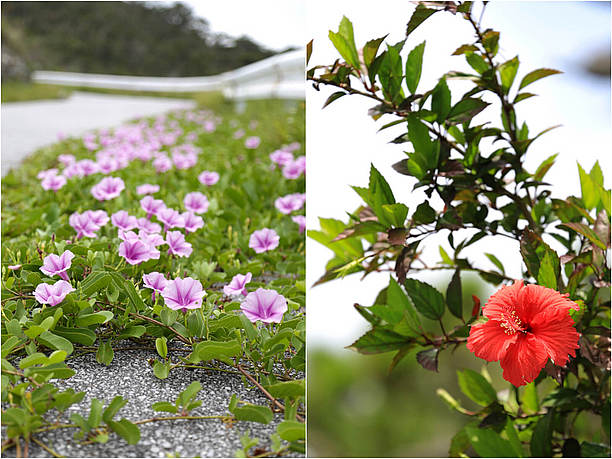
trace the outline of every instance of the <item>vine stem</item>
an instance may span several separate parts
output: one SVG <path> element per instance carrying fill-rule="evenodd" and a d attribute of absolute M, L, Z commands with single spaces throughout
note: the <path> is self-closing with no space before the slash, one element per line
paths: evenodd
<path fill-rule="evenodd" d="M 55 457 L 60 458 L 66 457 L 59 454 L 55 451 L 46 445 L 42 442 L 36 439 L 37 438 L 32 438 L 32 442 L 33 441 L 46 451 Z"/>
<path fill-rule="evenodd" d="M 275 405 L 280 409 L 284 411 L 285 407 L 268 392 L 261 384 L 241 367 L 239 363 L 234 366 L 252 383 Z M 305 422 L 304 418 L 296 414 L 296 419 L 300 422 Z"/>
<path fill-rule="evenodd" d="M 173 328 L 169 326 L 164 325 L 163 323 L 149 317 L 136 313 L 126 311 L 126 309 L 118 305 L 112 305 L 108 303 L 104 303 L 110 306 L 119 308 L 121 310 L 128 313 L 128 314 L 141 319 L 149 322 L 166 328 L 172 331 L 176 335 L 178 339 L 186 344 L 191 345 L 193 344 L 185 337 Z"/>

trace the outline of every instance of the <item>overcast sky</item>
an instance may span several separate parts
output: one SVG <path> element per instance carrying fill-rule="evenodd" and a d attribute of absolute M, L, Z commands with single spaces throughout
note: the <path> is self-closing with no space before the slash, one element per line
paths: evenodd
<path fill-rule="evenodd" d="M 213 1 L 192 0 L 181 2 L 190 6 L 197 15 L 207 20 L 213 32 L 222 32 L 234 37 L 246 35 L 258 43 L 270 49 L 278 51 L 291 47 L 305 46 L 306 41 L 305 26 L 305 14 L 307 2 L 302 0 L 266 0 L 262 2 L 247 0 Z"/>

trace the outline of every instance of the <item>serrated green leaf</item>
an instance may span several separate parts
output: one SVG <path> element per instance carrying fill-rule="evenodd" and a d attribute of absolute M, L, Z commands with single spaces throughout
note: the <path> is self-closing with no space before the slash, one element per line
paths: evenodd
<path fill-rule="evenodd" d="M 507 61 L 499 66 L 499 70 L 501 79 L 502 88 L 505 94 L 508 94 L 510 88 L 515 78 L 519 65 L 518 55 L 516 57 Z"/>
<path fill-rule="evenodd" d="M 536 81 L 540 79 L 551 75 L 563 73 L 563 72 L 557 70 L 545 68 L 541 68 L 533 71 L 524 76 L 519 86 L 519 90 Z"/>
<path fill-rule="evenodd" d="M 413 279 L 406 279 L 405 284 L 406 289 L 417 311 L 427 318 L 434 320 L 438 320 L 443 316 L 445 307 L 445 302 L 442 294 L 429 284 Z"/>
<path fill-rule="evenodd" d="M 408 344 L 411 339 L 384 328 L 374 328 L 362 336 L 360 338 L 347 348 L 363 354 L 372 354 L 388 352 L 399 349 Z"/>
<path fill-rule="evenodd" d="M 438 11 L 434 9 L 429 9 L 423 5 L 419 3 L 416 8 L 411 17 L 407 25 L 406 32 L 406 36 L 408 36 L 420 25 L 428 18 L 432 15 Z"/>
<path fill-rule="evenodd" d="M 424 41 L 411 50 L 407 58 L 405 69 L 406 84 L 411 94 L 416 93 L 422 72 L 423 57 L 426 42 Z"/>
<path fill-rule="evenodd" d="M 336 33 L 329 31 L 329 38 L 332 42 L 337 50 L 347 63 L 359 70 L 359 59 L 354 39 L 353 26 L 350 20 L 344 15 L 339 26 L 338 32 Z"/>
<path fill-rule="evenodd" d="M 455 123 L 464 123 L 469 121 L 488 106 L 489 104 L 480 99 L 474 98 L 464 98 L 452 107 L 447 117 L 447 121 Z"/>
<path fill-rule="evenodd" d="M 450 282 L 447 288 L 446 297 L 446 302 L 448 306 L 449 311 L 456 317 L 463 320 L 462 314 L 463 310 L 462 295 L 462 289 L 460 275 L 460 271 L 458 268 L 454 273 Z"/>
<path fill-rule="evenodd" d="M 451 109 L 451 94 L 445 79 L 441 78 L 432 93 L 432 103 L 431 108 L 433 112 L 437 114 L 437 122 L 441 124 L 445 121 Z"/>

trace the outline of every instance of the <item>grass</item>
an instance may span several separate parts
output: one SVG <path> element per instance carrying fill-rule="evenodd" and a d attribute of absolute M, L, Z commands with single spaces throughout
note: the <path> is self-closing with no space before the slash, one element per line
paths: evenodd
<path fill-rule="evenodd" d="M 60 99 L 68 97 L 72 91 L 70 88 L 60 86 L 14 81 L 6 81 L 1 84 L 1 103 L 14 102 L 19 102 L 36 100 L 55 99 Z"/>

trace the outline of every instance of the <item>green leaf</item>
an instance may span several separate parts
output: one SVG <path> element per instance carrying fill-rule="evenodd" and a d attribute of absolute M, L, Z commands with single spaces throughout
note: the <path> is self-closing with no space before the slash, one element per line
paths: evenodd
<path fill-rule="evenodd" d="M 537 95 L 532 93 L 528 93 L 524 92 L 526 93 L 518 93 L 513 102 L 513 104 L 516 104 L 521 101 L 535 96 Z"/>
<path fill-rule="evenodd" d="M 112 421 L 107 422 L 107 425 L 115 432 L 119 435 L 130 444 L 137 444 L 140 439 L 140 431 L 137 425 L 136 425 L 125 418 L 118 422 Z"/>
<path fill-rule="evenodd" d="M 484 429 L 480 429 L 475 427 L 466 426 L 466 431 L 473 448 L 480 457 L 516 457 L 516 453 L 512 445 L 509 441 L 502 438 L 498 433 L 493 430 L 488 428 Z"/>
<path fill-rule="evenodd" d="M 277 431 L 281 438 L 286 441 L 291 442 L 297 441 L 305 438 L 305 424 L 297 421 L 283 421 L 277 426 Z"/>
<path fill-rule="evenodd" d="M 329 105 L 336 100 L 343 96 L 347 94 L 346 92 L 342 91 L 337 91 L 330 95 L 322 107 L 323 108 L 327 107 Z"/>
<path fill-rule="evenodd" d="M 402 59 L 396 46 L 392 46 L 388 45 L 385 53 L 381 54 L 382 59 L 378 73 L 385 97 L 398 104 L 404 97 L 402 89 L 402 82 L 404 75 L 403 70 Z"/>
<path fill-rule="evenodd" d="M 71 328 L 55 326 L 54 333 L 65 338 L 74 343 L 81 344 L 86 346 L 90 346 L 94 343 L 97 338 L 95 332 L 85 328 Z"/>
<path fill-rule="evenodd" d="M 460 271 L 458 268 L 454 273 L 452 278 L 448 286 L 446 294 L 446 302 L 448 306 L 449 311 L 456 317 L 462 320 L 463 319 L 462 314 L 463 310 L 462 297 L 462 289 L 460 275 Z"/>
<path fill-rule="evenodd" d="M 419 83 L 422 71 L 422 67 L 425 44 L 425 41 L 413 48 L 408 55 L 405 68 L 406 84 L 411 94 L 415 94 Z"/>
<path fill-rule="evenodd" d="M 243 314 L 242 313 L 238 316 L 240 320 L 248 338 L 248 339 L 252 341 L 256 339 L 257 335 L 257 331 L 250 320 Z"/>
<path fill-rule="evenodd" d="M 160 337 L 155 340 L 155 346 L 158 353 L 161 357 L 165 359 L 166 358 L 168 353 L 167 343 L 167 339 L 164 335 L 164 337 Z"/>
<path fill-rule="evenodd" d="M 538 274 L 540 269 L 540 265 L 546 254 L 550 252 L 549 260 L 552 261 L 553 268 L 556 278 L 559 279 L 560 271 L 560 264 L 559 259 L 555 251 L 550 248 L 537 234 L 529 230 L 525 230 L 520 242 L 520 248 L 521 254 L 529 272 L 534 279 L 538 279 Z"/>
<path fill-rule="evenodd" d="M 551 75 L 563 73 L 563 72 L 557 70 L 545 68 L 541 68 L 533 71 L 527 74 L 522 80 L 519 86 L 519 90 L 536 81 L 540 79 Z"/>
<path fill-rule="evenodd" d="M 24 369 L 34 365 L 45 364 L 48 362 L 47 356 L 42 353 L 37 352 L 21 359 L 19 362 L 19 368 Z"/>
<path fill-rule="evenodd" d="M 196 396 L 202 389 L 202 384 L 198 381 L 192 381 L 188 387 L 183 391 L 179 395 L 177 402 L 180 406 L 186 407 Z"/>
<path fill-rule="evenodd" d="M 387 220 L 386 216 L 381 207 L 386 204 L 395 204 L 395 199 L 393 193 L 385 178 L 381 175 L 377 169 L 371 164 L 369 180 L 369 187 L 368 187 L 370 199 L 369 203 L 381 223 L 389 226 L 393 223 Z"/>
<path fill-rule="evenodd" d="M 580 223 L 569 222 L 558 225 L 561 227 L 565 227 L 569 228 L 585 237 L 592 243 L 602 249 L 606 251 L 606 244 L 600 240 L 598 236 L 591 228 L 584 224 Z"/>
<path fill-rule="evenodd" d="M 543 161 L 538 167 L 536 171 L 533 176 L 535 180 L 541 181 L 544 177 L 548 171 L 554 164 L 555 160 L 559 153 L 552 155 Z"/>
<path fill-rule="evenodd" d="M 470 66 L 480 74 L 484 74 L 486 71 L 490 69 L 489 65 L 482 56 L 473 52 L 465 52 L 465 56 L 466 60 Z"/>
<path fill-rule="evenodd" d="M 119 289 L 126 293 L 131 303 L 135 308 L 138 311 L 145 309 L 145 305 L 143 301 L 131 280 L 123 278 L 119 273 L 113 272 L 109 273 L 112 279 L 116 285 Z"/>
<path fill-rule="evenodd" d="M 599 204 L 600 198 L 596 185 L 590 175 L 585 172 L 582 168 L 580 164 L 578 163 L 579 172 L 582 197 L 585 206 L 588 210 L 592 210 Z"/>
<path fill-rule="evenodd" d="M 231 365 L 232 363 L 231 357 L 235 357 L 242 354 L 242 348 L 237 339 L 232 341 L 203 341 L 197 344 L 192 354 L 197 362 L 192 363 L 197 363 L 200 361 L 208 361 L 213 359 L 220 360 Z"/>
<path fill-rule="evenodd" d="M 407 206 L 401 203 L 397 203 L 393 204 L 382 204 L 382 211 L 384 215 L 386 220 L 390 222 L 393 227 L 399 228 L 403 228 L 409 210 Z M 366 223 L 376 223 L 374 222 L 363 222 Z"/>
<path fill-rule="evenodd" d="M 463 393 L 476 403 L 482 406 L 487 406 L 496 401 L 497 401 L 497 397 L 496 392 L 489 382 L 480 374 L 472 370 L 466 369 L 467 370 L 457 372 L 459 385 Z"/>
<path fill-rule="evenodd" d="M 111 279 L 108 273 L 103 271 L 94 271 L 87 276 L 87 277 L 80 285 L 81 294 L 85 297 L 91 297 L 95 292 L 101 291 L 107 287 Z"/>
<path fill-rule="evenodd" d="M 416 210 L 412 216 L 414 223 L 418 225 L 421 224 L 426 224 L 433 223 L 436 218 L 436 213 L 434 209 L 430 206 L 428 202 L 424 202 L 419 204 Z"/>
<path fill-rule="evenodd" d="M 346 349 L 351 349 L 363 354 L 374 354 L 387 352 L 399 349 L 409 343 L 409 338 L 383 328 L 373 328 L 361 337 Z"/>
<path fill-rule="evenodd" d="M 165 402 L 161 401 L 163 402 L 158 402 L 154 403 L 151 407 L 154 411 L 160 411 L 164 412 L 177 413 L 178 411 L 177 407 L 173 404 L 169 402 Z"/>
<path fill-rule="evenodd" d="M 272 385 L 266 386 L 266 390 L 273 396 L 276 398 L 284 398 L 282 399 L 304 397 L 305 395 L 305 383 L 304 378 L 300 380 L 296 380 L 277 383 Z"/>
<path fill-rule="evenodd" d="M 96 360 L 100 363 L 106 366 L 110 365 L 114 357 L 114 352 L 111 346 L 110 341 L 101 342 L 98 349 L 96 353 Z"/>
<path fill-rule="evenodd" d="M 131 325 L 122 330 L 122 331 L 118 337 L 119 339 L 131 337 L 139 338 L 140 337 L 146 332 L 146 327 L 142 325 Z"/>
<path fill-rule="evenodd" d="M 416 8 L 411 17 L 407 25 L 406 32 L 406 36 L 408 36 L 420 25 L 428 18 L 432 15 L 438 11 L 434 9 L 429 9 L 423 5 L 419 3 Z"/>
<path fill-rule="evenodd" d="M 587 458 L 609 458 L 611 452 L 609 447 L 611 446 L 584 441 L 580 444 L 581 450 L 581 456 Z"/>
<path fill-rule="evenodd" d="M 476 115 L 486 108 L 489 104 L 480 99 L 474 98 L 466 98 L 461 100 L 453 106 L 448 115 L 447 120 L 454 123 L 464 123 L 469 121 Z"/>
<path fill-rule="evenodd" d="M 65 351 L 69 356 L 73 351 L 73 346 L 71 342 L 64 338 L 49 331 L 45 331 L 38 336 L 36 340 L 43 345 L 55 350 L 61 350 Z"/>
<path fill-rule="evenodd" d="M 437 157 L 434 163 L 428 160 L 429 156 L 433 155 L 434 143 L 430 137 L 429 130 L 426 125 L 419 120 L 414 114 L 410 114 L 407 118 L 408 128 L 408 132 L 410 140 L 413 145 L 415 152 L 419 152 L 423 154 L 427 165 L 437 165 Z"/>
<path fill-rule="evenodd" d="M 98 400 L 94 398 L 91 402 L 91 406 L 89 416 L 87 420 L 87 424 L 92 428 L 97 428 L 102 420 L 102 412 L 103 404 Z"/>
<path fill-rule="evenodd" d="M 405 284 L 406 289 L 416 309 L 424 316 L 433 320 L 438 320 L 443 316 L 445 307 L 445 302 L 442 294 L 429 284 L 413 279 L 406 279 Z"/>
<path fill-rule="evenodd" d="M 111 402 L 103 412 L 102 417 L 105 423 L 107 423 L 113 419 L 116 414 L 121 408 L 127 404 L 127 400 L 126 400 L 121 396 L 115 396 Z"/>
<path fill-rule="evenodd" d="M 526 413 L 530 414 L 538 412 L 540 407 L 538 398 L 537 387 L 533 381 L 525 386 L 522 398 L 523 409 Z"/>
<path fill-rule="evenodd" d="M 540 265 L 537 278 L 538 284 L 552 289 L 557 291 L 557 275 L 555 271 L 555 260 L 558 267 L 559 260 L 554 258 L 551 251 L 547 251 L 544 256 L 542 260 L 540 261 Z"/>
<path fill-rule="evenodd" d="M 519 65 L 518 55 L 516 57 L 504 63 L 499 66 L 499 70 L 501 79 L 502 88 L 504 93 L 508 94 L 516 75 Z"/>
<path fill-rule="evenodd" d="M 398 283 L 390 276 L 388 289 L 387 290 L 387 304 L 390 306 L 400 306 L 402 310 L 406 312 L 406 318 L 408 327 L 417 335 L 420 333 L 421 323 L 418 315 L 414 309 L 407 296 L 403 291 Z"/>
<path fill-rule="evenodd" d="M 553 412 L 552 410 L 540 418 L 534 428 L 530 443 L 530 449 L 532 457 L 552 457 L 552 446 L 551 442 L 552 436 L 552 422 Z"/>
<path fill-rule="evenodd" d="M 329 37 L 333 44 L 345 61 L 356 69 L 360 69 L 358 54 L 354 39 L 353 26 L 350 20 L 344 16 L 343 17 L 339 26 L 338 32 L 336 33 L 329 31 Z"/>
<path fill-rule="evenodd" d="M 371 40 L 367 42 L 363 49 L 363 56 L 364 62 L 370 74 L 370 67 L 375 58 L 379 48 L 382 43 L 386 37 L 386 34 L 385 36 L 377 39 Z"/>
<path fill-rule="evenodd" d="M 234 408 L 232 413 L 237 420 L 242 421 L 246 421 L 257 422 L 267 424 L 273 420 L 273 414 L 269 407 L 265 406 L 253 405 L 249 404 L 243 406 Z"/>
<path fill-rule="evenodd" d="M 101 311 L 91 314 L 85 314 L 80 316 L 76 318 L 76 324 L 80 327 L 87 327 L 91 325 L 98 324 L 102 324 L 107 322 L 113 318 L 114 314 L 110 311 Z"/>
<path fill-rule="evenodd" d="M 432 103 L 431 107 L 433 112 L 437 113 L 437 122 L 441 124 L 445 121 L 451 109 L 451 94 L 445 79 L 441 78 L 432 93 Z"/>
<path fill-rule="evenodd" d="M 502 262 L 494 255 L 489 253 L 485 253 L 485 255 L 499 270 L 502 274 L 505 274 L 505 269 Z"/>
<path fill-rule="evenodd" d="M 170 362 L 161 362 L 157 360 L 153 363 L 153 371 L 155 376 L 159 379 L 165 379 L 168 377 L 170 369 Z"/>

